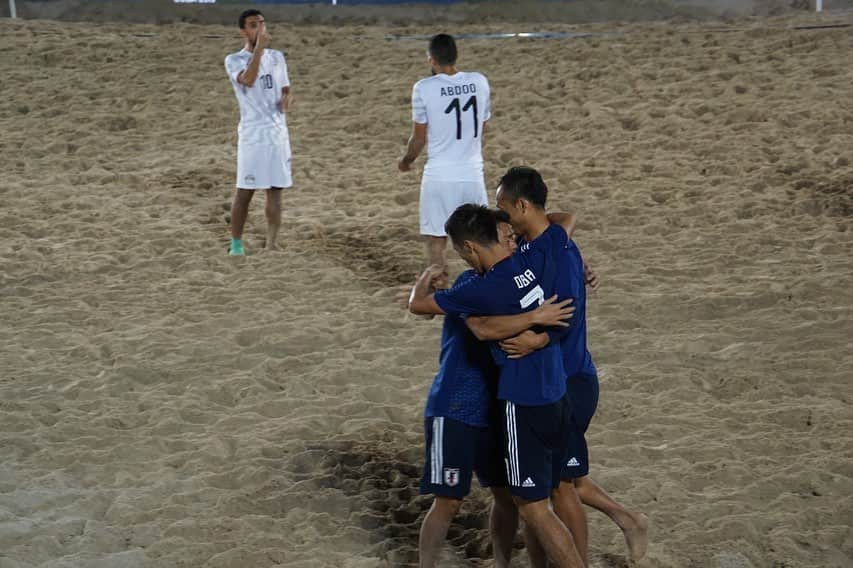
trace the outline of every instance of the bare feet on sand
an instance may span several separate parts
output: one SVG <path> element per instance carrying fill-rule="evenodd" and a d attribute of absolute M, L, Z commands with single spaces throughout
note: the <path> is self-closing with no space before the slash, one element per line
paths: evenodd
<path fill-rule="evenodd" d="M 628 550 L 628 555 L 631 561 L 635 562 L 643 558 L 646 552 L 648 544 L 648 531 L 649 521 L 647 516 L 641 513 L 636 513 L 631 515 L 633 523 L 624 527 L 623 530 Z"/>

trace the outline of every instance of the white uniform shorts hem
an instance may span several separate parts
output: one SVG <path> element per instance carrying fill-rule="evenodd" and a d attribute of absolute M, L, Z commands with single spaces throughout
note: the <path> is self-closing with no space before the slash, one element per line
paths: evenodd
<path fill-rule="evenodd" d="M 291 155 L 289 143 L 284 144 L 238 144 L 236 187 L 240 189 L 253 190 L 262 190 L 274 188 L 288 188 L 292 186 L 291 165 Z"/>
<path fill-rule="evenodd" d="M 424 177 L 421 184 L 420 197 L 420 235 L 440 237 L 446 237 L 444 226 L 448 218 L 459 206 L 469 203 L 484 205 L 489 205 L 484 181 L 449 181 L 432 179 Z"/>

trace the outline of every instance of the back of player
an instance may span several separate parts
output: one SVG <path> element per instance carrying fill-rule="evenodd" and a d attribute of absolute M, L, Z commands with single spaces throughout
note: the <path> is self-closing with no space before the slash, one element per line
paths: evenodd
<path fill-rule="evenodd" d="M 413 130 L 405 156 L 400 160 L 399 168 L 406 172 L 425 146 L 428 154 L 420 189 L 420 233 L 427 238 L 427 251 L 430 264 L 446 265 L 446 236 L 444 224 L 456 208 L 467 203 L 486 205 L 488 201 L 485 187 L 481 143 L 486 123 L 490 117 L 490 88 L 485 76 L 477 72 L 463 72 L 456 69 L 457 50 L 454 38 L 444 33 L 433 37 L 429 45 L 430 62 L 433 75 L 417 82 L 412 90 L 412 108 Z"/>
<path fill-rule="evenodd" d="M 452 75 L 440 74 L 418 81 L 413 90 L 413 121 L 427 125 L 428 157 L 423 176 L 425 181 L 468 182 L 483 186 L 482 193 L 485 198 L 483 161 L 481 145 L 484 124 L 490 117 L 490 90 L 486 78 L 479 72 L 458 72 Z M 466 190 L 465 184 L 460 184 L 456 189 Z M 444 234 L 443 225 L 439 232 Z M 475 197 L 481 197 L 478 191 Z"/>

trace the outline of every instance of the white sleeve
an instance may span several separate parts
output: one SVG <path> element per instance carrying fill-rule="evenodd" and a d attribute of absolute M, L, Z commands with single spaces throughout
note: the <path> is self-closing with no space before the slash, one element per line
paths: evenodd
<path fill-rule="evenodd" d="M 225 65 L 226 71 L 230 79 L 233 83 L 237 84 L 237 78 L 242 71 L 246 68 L 240 58 L 230 55 L 225 58 Z"/>
<path fill-rule="evenodd" d="M 288 72 L 286 60 L 283 53 L 280 52 L 282 65 L 282 76 L 281 87 L 289 87 L 290 85 Z"/>
<path fill-rule="evenodd" d="M 421 95 L 419 87 L 419 83 L 416 83 L 413 88 L 412 97 L 412 121 L 419 124 L 427 124 L 428 120 L 427 119 L 426 105 Z"/>
<path fill-rule="evenodd" d="M 490 87 L 488 82 L 484 76 L 483 79 L 484 89 L 485 95 L 483 105 L 483 122 L 488 121 L 491 115 L 490 110 Z"/>

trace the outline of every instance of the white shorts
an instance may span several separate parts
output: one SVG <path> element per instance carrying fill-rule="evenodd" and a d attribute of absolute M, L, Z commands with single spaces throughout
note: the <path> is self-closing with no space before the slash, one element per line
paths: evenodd
<path fill-rule="evenodd" d="M 484 181 L 451 181 L 437 180 L 424 177 L 421 184 L 420 199 L 420 233 L 424 235 L 441 237 L 446 236 L 444 225 L 452 213 L 461 205 L 469 203 L 484 205 L 489 205 Z"/>
<path fill-rule="evenodd" d="M 237 188 L 251 190 L 261 190 L 273 188 L 287 188 L 292 186 L 291 167 L 291 153 L 289 141 L 285 139 L 284 144 L 238 144 L 237 161 L 237 173 L 236 184 Z"/>

